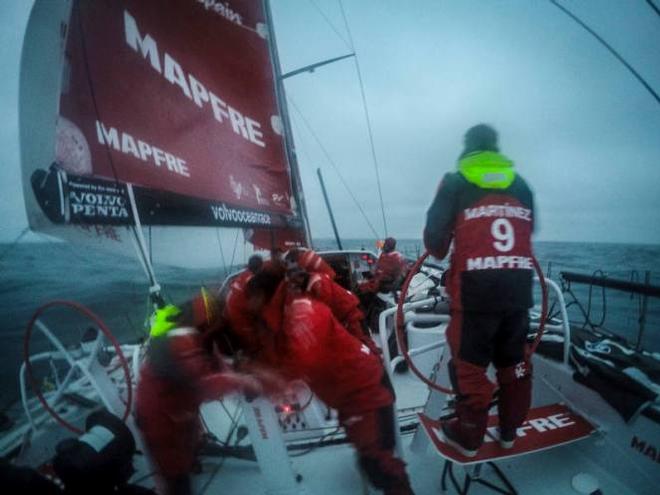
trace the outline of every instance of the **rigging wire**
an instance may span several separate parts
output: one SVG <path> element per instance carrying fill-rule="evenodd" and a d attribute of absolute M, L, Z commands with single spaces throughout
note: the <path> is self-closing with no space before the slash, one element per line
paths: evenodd
<path fill-rule="evenodd" d="M 238 427 L 238 420 L 242 414 L 242 409 L 239 404 L 237 406 L 233 415 L 230 414 L 225 405 L 223 401 L 219 401 L 232 423 L 223 445 L 228 446 L 232 436 Z M 200 491 L 200 495 L 204 495 L 207 491 L 215 477 L 223 466 L 227 458 L 225 455 L 219 462 Z M 237 446 L 241 438 L 237 438 L 234 446 Z"/>
<path fill-rule="evenodd" d="M 339 176 L 340 180 L 347 191 L 368 225 L 376 239 L 380 237 L 360 204 L 334 161 L 327 150 L 322 143 L 320 139 L 291 97 L 289 95 L 288 97 L 289 102 L 305 125 L 308 130 L 319 146 L 326 158 L 337 174 Z"/>
<path fill-rule="evenodd" d="M 335 168 L 336 172 L 353 201 L 356 204 L 358 209 L 361 213 L 367 224 L 371 230 L 375 238 L 378 238 L 378 235 L 366 216 L 366 213 L 362 209 L 358 202 L 356 197 L 352 193 L 347 184 L 343 181 L 343 177 L 339 171 Z M 309 163 L 315 162 L 304 147 L 301 147 L 301 149 L 306 158 Z M 318 168 L 322 167 L 322 165 Z"/>
<path fill-rule="evenodd" d="M 660 97 L 640 74 L 613 48 L 600 36 L 574 14 L 555 0 L 548 0 L 554 5 L 561 10 L 592 35 L 615 57 L 619 60 L 648 91 L 652 95 L 656 101 L 660 104 Z"/>
<path fill-rule="evenodd" d="M 152 227 L 150 224 L 148 227 L 149 248 L 149 260 L 152 265 L 153 265 L 153 252 L 152 245 L 153 247 L 152 238 Z"/>
<path fill-rule="evenodd" d="M 359 62 L 359 58 L 355 49 L 354 43 L 343 5 L 342 0 L 338 0 L 350 44 L 351 50 L 355 55 L 353 58 L 355 64 L 361 95 L 365 116 L 369 139 L 370 146 L 376 177 L 383 223 L 384 227 L 385 237 L 388 237 L 388 231 L 381 185 L 380 175 L 373 134 L 371 123 L 361 71 Z"/>
<path fill-rule="evenodd" d="M 98 121 L 102 122 L 92 79 L 85 39 L 85 32 L 83 25 L 82 14 L 80 4 L 76 3 L 78 19 L 78 24 L 80 31 L 80 40 L 86 77 L 89 89 L 95 115 Z M 133 234 L 141 256 L 145 265 L 148 266 L 147 273 L 151 287 L 158 285 L 156 280 L 154 271 L 147 253 L 138 233 L 137 225 L 133 224 L 130 228 Z M 103 147 L 106 153 L 116 184 L 119 186 L 120 183 L 110 149 L 109 145 L 107 141 Z M 126 185 L 127 189 L 130 186 Z"/>
<path fill-rule="evenodd" d="M 231 261 L 230 264 L 230 270 L 234 265 L 234 263 L 237 246 L 238 238 L 240 232 L 241 231 L 237 229 L 235 238 L 234 243 Z"/>
<path fill-rule="evenodd" d="M 653 9 L 658 16 L 660 16 L 660 8 L 654 4 L 652 0 L 646 0 L 647 4 Z"/>
<path fill-rule="evenodd" d="M 219 229 L 217 226 L 215 230 L 216 232 L 216 237 L 218 242 L 220 253 L 221 258 L 223 265 L 223 279 L 227 277 L 228 273 L 228 270 L 224 254 L 224 252 L 220 236 Z"/>
<path fill-rule="evenodd" d="M 330 20 L 323 10 L 322 10 L 314 0 L 309 0 L 310 4 L 316 9 L 329 26 L 344 43 L 347 47 L 347 48 L 351 49 L 351 45 L 344 37 Z"/>

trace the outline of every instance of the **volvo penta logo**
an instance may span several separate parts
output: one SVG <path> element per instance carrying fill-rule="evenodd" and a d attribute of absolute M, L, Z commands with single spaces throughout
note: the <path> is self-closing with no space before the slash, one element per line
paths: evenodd
<path fill-rule="evenodd" d="M 68 199 L 72 218 L 85 222 L 103 220 L 108 220 L 115 221 L 121 219 L 128 219 L 130 216 L 125 192 L 122 187 L 118 187 L 113 184 L 104 184 L 97 181 L 94 182 L 71 178 L 68 184 L 69 188 L 68 195 Z"/>
<path fill-rule="evenodd" d="M 125 198 L 112 194 L 85 192 L 70 191 L 70 203 L 73 215 L 81 215 L 85 217 L 120 218 L 128 218 L 129 216 Z"/>

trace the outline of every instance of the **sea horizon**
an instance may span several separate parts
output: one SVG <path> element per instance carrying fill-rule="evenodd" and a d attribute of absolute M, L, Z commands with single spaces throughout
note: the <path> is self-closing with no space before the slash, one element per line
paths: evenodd
<path fill-rule="evenodd" d="M 87 249 L 64 242 L 23 242 L 11 246 L 0 242 L 0 310 L 5 317 L 0 328 L 3 338 L 2 365 L 0 369 L 0 401 L 5 402 L 16 396 L 18 371 L 22 358 L 23 335 L 31 316 L 38 307 L 55 299 L 73 300 L 85 305 L 100 316 L 120 341 L 127 342 L 143 336 L 145 323 L 150 313 L 148 281 L 135 256 L 119 256 L 110 252 Z M 643 282 L 648 270 L 651 284 L 660 285 L 660 245 L 619 243 L 536 241 L 534 245 L 536 256 L 545 273 L 561 286 L 560 271 L 575 271 L 589 275 L 601 269 L 607 276 L 623 280 Z M 191 269 L 159 264 L 154 267 L 165 299 L 175 304 L 188 300 L 201 286 L 218 287 L 228 274 L 241 268 L 240 264 L 222 266 L 219 259 L 216 267 Z M 640 299 L 621 292 L 608 291 L 606 305 L 602 304 L 601 291 L 596 288 L 593 292 L 591 308 L 593 321 L 599 321 L 604 310 L 606 317 L 605 326 L 634 343 L 638 337 Z M 649 297 L 646 327 L 643 342 L 646 349 L 660 353 L 660 299 Z M 56 310 L 46 315 L 46 321 L 54 330 L 75 338 L 90 322 L 73 321 L 70 314 Z M 343 239 L 345 248 L 376 250 L 372 239 Z M 421 239 L 403 239 L 398 240 L 398 248 L 414 257 L 417 247 L 421 248 Z M 333 238 L 318 238 L 314 245 L 329 250 L 336 249 Z M 582 299 L 586 308 L 589 286 L 574 286 L 575 294 Z M 579 316 L 574 305 L 568 310 L 572 320 L 577 321 Z"/>

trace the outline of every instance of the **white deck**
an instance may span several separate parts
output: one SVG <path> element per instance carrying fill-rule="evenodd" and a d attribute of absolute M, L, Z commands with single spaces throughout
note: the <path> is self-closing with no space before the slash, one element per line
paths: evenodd
<path fill-rule="evenodd" d="M 556 495 L 579 493 L 571 488 L 571 480 L 576 474 L 584 472 L 596 477 L 605 494 L 632 495 L 636 493 L 621 484 L 582 453 L 579 447 L 572 445 L 562 447 L 502 462 L 498 464 L 520 494 Z M 357 468 L 356 457 L 351 447 L 343 445 L 322 448 L 300 457 L 292 457 L 293 470 L 302 476 L 301 488 L 310 495 L 363 494 L 363 483 Z M 222 460 L 206 458 L 203 462 L 203 473 L 195 477 L 194 486 L 197 494 L 229 493 L 237 495 L 245 494 L 266 493 L 257 463 L 232 459 Z M 411 452 L 409 446 L 413 434 L 403 436 L 408 473 L 416 494 L 441 494 L 441 475 L 444 461 L 430 447 L 426 453 L 419 455 Z M 475 483 L 470 492 L 474 494 L 494 493 Z M 455 467 L 457 478 L 462 481 L 463 468 Z M 485 479 L 494 480 L 488 469 L 484 469 Z M 583 442 L 596 442 L 598 439 L 590 439 Z M 453 488 L 449 488 L 448 493 L 454 493 Z"/>
<path fill-rule="evenodd" d="M 601 438 L 597 435 L 586 440 L 553 449 L 499 462 L 499 466 L 520 494 L 558 495 L 565 494 L 578 494 L 571 486 L 572 477 L 580 473 L 587 473 L 597 479 L 604 494 L 630 495 L 644 493 L 651 495 L 652 491 L 644 492 L 634 491 L 623 485 L 589 457 L 589 453 L 604 447 Z M 300 492 L 310 495 L 326 495 L 376 493 L 365 491 L 364 483 L 358 471 L 355 452 L 348 444 L 320 448 L 301 456 L 291 458 L 295 474 L 301 475 Z M 202 473 L 194 476 L 194 493 L 201 494 L 227 493 L 242 495 L 266 493 L 266 488 L 257 463 L 230 458 L 224 459 L 207 457 L 202 459 Z M 408 433 L 402 437 L 408 473 L 416 494 L 441 494 L 441 477 L 444 460 L 435 453 L 430 445 L 424 453 L 415 453 L 409 448 L 414 434 Z M 421 397 L 425 399 L 428 393 L 425 386 L 407 372 L 395 378 L 400 408 L 419 406 Z M 481 485 L 473 484 L 470 494 L 494 493 Z M 484 466 L 483 478 L 498 484 L 490 469 Z M 455 466 L 454 471 L 460 483 L 463 479 L 463 467 Z M 144 481 L 145 486 L 154 487 L 153 478 Z M 448 481 L 448 493 L 456 492 Z M 143 466 L 142 473 L 148 472 Z"/>

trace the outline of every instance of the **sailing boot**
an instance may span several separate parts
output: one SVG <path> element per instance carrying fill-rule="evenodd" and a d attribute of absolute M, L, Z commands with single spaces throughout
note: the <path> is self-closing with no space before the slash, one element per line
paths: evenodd
<path fill-rule="evenodd" d="M 517 430 L 525 420 L 531 404 L 532 373 L 531 364 L 525 360 L 513 366 L 497 369 L 497 378 L 499 385 L 499 395 L 498 406 L 500 438 L 500 445 L 506 449 L 512 448 L 515 440 Z"/>
<path fill-rule="evenodd" d="M 476 410 L 464 406 L 459 402 L 456 408 L 456 418 L 441 422 L 441 432 L 445 442 L 466 457 L 472 457 L 476 456 L 478 449 L 482 445 L 487 424 L 488 416 L 488 409 Z"/>

